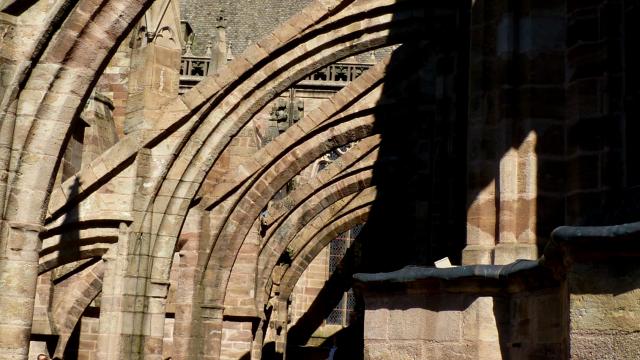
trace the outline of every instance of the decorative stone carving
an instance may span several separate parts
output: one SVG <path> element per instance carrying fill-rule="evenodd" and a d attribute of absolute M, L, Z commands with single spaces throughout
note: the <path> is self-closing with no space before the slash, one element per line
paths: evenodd
<path fill-rule="evenodd" d="M 315 86 L 324 85 L 343 86 L 359 77 L 368 69 L 373 66 L 373 64 L 367 63 L 341 62 L 332 64 L 309 75 L 298 84 L 304 86 Z"/>
<path fill-rule="evenodd" d="M 171 0 L 163 0 L 155 3 L 151 7 L 145 14 L 141 21 L 136 42 L 137 47 L 143 47 L 152 42 L 160 46 L 168 48 L 178 48 L 182 49 L 184 40 L 181 33 L 182 25 L 179 17 L 180 15 L 178 2 Z"/>
<path fill-rule="evenodd" d="M 311 172 L 311 176 L 314 177 L 331 163 L 346 153 L 350 149 L 358 143 L 358 141 L 353 142 L 340 147 L 336 148 L 319 158 L 313 163 Z"/>
<path fill-rule="evenodd" d="M 280 98 L 273 104 L 270 116 L 266 139 L 269 142 L 279 135 L 283 133 L 291 126 L 304 117 L 304 101 L 300 99 L 294 98 L 290 100 Z"/>

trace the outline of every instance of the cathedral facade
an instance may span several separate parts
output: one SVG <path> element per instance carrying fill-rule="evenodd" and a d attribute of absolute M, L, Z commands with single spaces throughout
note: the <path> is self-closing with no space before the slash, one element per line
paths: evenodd
<path fill-rule="evenodd" d="M 40 354 L 52 359 L 216 359 L 639 359 L 640 355 L 640 146 L 639 53 L 632 34 L 640 27 L 640 0 L 549 1 L 477 0 L 0 0 L 0 359 L 35 359 Z"/>

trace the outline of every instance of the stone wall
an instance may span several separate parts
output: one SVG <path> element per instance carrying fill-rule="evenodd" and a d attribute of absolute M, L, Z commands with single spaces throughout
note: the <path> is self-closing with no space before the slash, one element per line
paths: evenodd
<path fill-rule="evenodd" d="M 580 224 L 601 225 L 637 221 L 640 177 L 632 164 L 638 161 L 639 153 L 636 138 L 639 130 L 637 119 L 639 99 L 636 68 L 629 65 L 636 63 L 638 58 L 637 46 L 630 42 L 628 32 L 638 28 L 638 20 L 632 20 L 638 13 L 638 1 L 618 0 L 611 1 L 567 2 L 567 50 L 566 54 L 567 76 L 566 90 L 567 158 L 567 190 L 566 211 L 568 224 Z"/>
<path fill-rule="evenodd" d="M 111 100 L 113 109 L 112 114 L 118 136 L 121 137 L 124 135 L 124 124 L 129 93 L 128 85 L 130 72 L 132 51 L 131 36 L 128 36 L 121 44 L 114 55 L 109 64 L 105 69 L 96 86 L 97 91 Z"/>
<path fill-rule="evenodd" d="M 506 297 L 467 295 L 452 293 L 438 293 L 428 294 L 411 292 L 399 293 L 383 297 L 368 297 L 366 301 L 365 324 L 365 359 L 448 359 L 452 360 L 483 359 L 523 359 L 528 358 L 563 359 L 563 341 L 566 337 L 563 328 L 562 304 L 558 291 L 547 294 L 526 294 L 512 298 Z"/>
<path fill-rule="evenodd" d="M 430 275 L 423 277 L 414 269 L 406 268 L 397 272 L 386 274 L 374 274 L 358 286 L 365 298 L 364 355 L 365 360 L 390 359 L 446 359 L 450 360 L 491 359 L 565 359 L 568 343 L 566 294 L 562 285 L 549 278 L 548 272 L 529 272 L 526 276 L 498 279 L 488 274 L 493 271 L 486 268 L 472 276 L 468 269 L 434 269 L 426 270 Z"/>
<path fill-rule="evenodd" d="M 368 360 L 387 359 L 476 359 L 480 354 L 491 355 L 483 359 L 501 359 L 496 320 L 491 310 L 493 299 L 489 297 L 476 299 L 447 294 L 435 294 L 431 296 L 398 293 L 387 297 L 379 297 L 367 298 L 365 317 L 365 347 L 364 358 Z M 482 345 L 477 341 L 482 339 Z"/>
<path fill-rule="evenodd" d="M 640 288 L 640 271 L 635 264 L 621 262 L 614 264 L 580 264 L 575 266 L 570 276 L 571 336 L 571 357 L 578 359 L 636 359 L 640 357 Z"/>
<path fill-rule="evenodd" d="M 99 320 L 97 317 L 83 316 L 78 327 L 79 336 L 77 345 L 77 354 L 73 353 L 74 348 L 70 346 L 71 354 L 65 354 L 65 358 L 72 358 L 76 355 L 78 360 L 97 360 L 98 358 L 96 353 L 99 334 Z"/>

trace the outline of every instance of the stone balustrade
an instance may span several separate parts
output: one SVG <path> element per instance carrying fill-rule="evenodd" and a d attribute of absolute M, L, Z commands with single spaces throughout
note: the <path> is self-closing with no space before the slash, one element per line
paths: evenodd
<path fill-rule="evenodd" d="M 197 84 L 206 76 L 213 72 L 212 60 L 210 56 L 199 56 L 188 54 L 184 54 L 181 59 L 180 80 L 179 90 L 181 94 L 185 92 Z"/>
<path fill-rule="evenodd" d="M 338 89 L 343 87 L 360 76 L 374 65 L 367 63 L 337 62 L 312 73 L 298 83 L 295 87 L 314 88 L 326 88 L 326 87 Z M 182 94 L 197 84 L 205 77 L 214 72 L 213 62 L 210 55 L 198 56 L 188 53 L 183 55 L 181 59 L 180 80 L 180 93 Z"/>

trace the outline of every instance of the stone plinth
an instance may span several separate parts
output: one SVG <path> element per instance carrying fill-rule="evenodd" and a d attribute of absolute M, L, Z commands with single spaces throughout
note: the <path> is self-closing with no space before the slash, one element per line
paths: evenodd
<path fill-rule="evenodd" d="M 537 261 L 518 261 L 508 265 L 473 265 L 446 269 L 410 267 L 391 273 L 377 274 L 359 274 L 354 276 L 365 301 L 365 327 L 364 331 L 365 359 L 526 359 L 639 359 L 640 355 L 640 230 L 640 223 L 598 227 L 561 227 L 555 230 L 542 258 Z"/>
<path fill-rule="evenodd" d="M 593 227 L 562 227 L 555 230 L 552 235 L 552 242 L 545 252 L 550 264 L 562 269 L 565 276 L 569 294 L 570 356 L 577 359 L 640 359 L 640 264 L 637 260 L 640 256 L 640 223 L 613 226 Z"/>
<path fill-rule="evenodd" d="M 368 360 L 387 359 L 480 359 L 527 358 L 561 359 L 566 352 L 566 306 L 561 295 L 562 284 L 555 280 L 548 270 L 535 261 L 520 261 L 506 266 L 486 265 L 466 266 L 446 269 L 410 267 L 391 273 L 381 274 L 359 274 L 355 276 L 358 288 L 362 293 L 365 300 L 364 358 Z"/>

